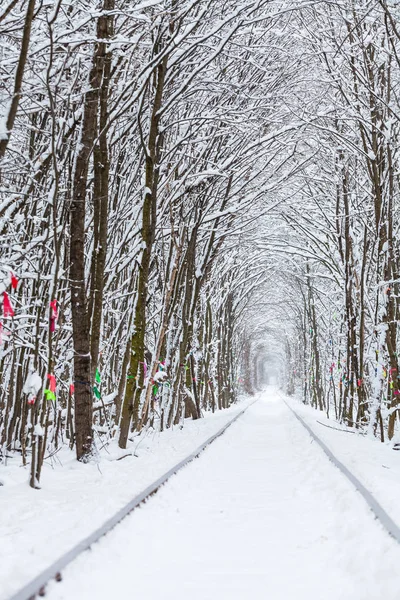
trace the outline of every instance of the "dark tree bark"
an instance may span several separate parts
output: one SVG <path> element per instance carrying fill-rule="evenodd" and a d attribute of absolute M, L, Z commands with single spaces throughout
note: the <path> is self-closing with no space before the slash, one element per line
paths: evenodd
<path fill-rule="evenodd" d="M 112 59 L 112 52 L 106 48 L 105 44 L 102 44 L 103 56 L 103 77 L 100 92 L 99 137 L 94 150 L 94 192 L 93 196 L 94 212 L 94 242 L 91 272 L 91 288 L 89 314 L 91 321 L 91 344 L 92 376 L 94 376 L 98 364 L 102 322 L 104 289 L 105 281 L 105 270 L 107 251 L 108 221 L 109 191 L 109 179 L 110 161 L 106 126 L 108 121 L 108 104 Z M 105 18 L 106 30 L 103 35 L 109 39 L 113 34 L 113 17 L 109 16 Z M 115 6 L 115 0 L 107 0 L 104 5 L 105 10 L 112 11 Z"/>
<path fill-rule="evenodd" d="M 141 235 L 143 248 L 138 277 L 137 297 L 133 325 L 134 329 L 131 341 L 131 355 L 128 373 L 128 377 L 122 409 L 121 428 L 119 442 L 121 449 L 126 447 L 132 419 L 134 429 L 138 427 L 140 420 L 139 414 L 141 393 L 144 386 L 144 373 L 143 364 L 145 356 L 146 307 L 148 292 L 148 283 L 150 272 L 151 255 L 154 239 L 156 225 L 157 191 L 159 172 L 158 162 L 162 144 L 162 136 L 159 131 L 160 119 L 159 111 L 161 107 L 167 66 L 166 58 L 156 67 L 154 95 L 150 120 L 150 127 L 146 152 L 145 167 L 145 190 L 143 202 Z"/>
<path fill-rule="evenodd" d="M 90 458 L 92 451 L 93 435 L 92 430 L 93 408 L 90 331 L 90 322 L 86 294 L 85 269 L 85 236 L 86 194 L 90 159 L 98 132 L 98 117 L 106 49 L 106 42 L 97 41 L 95 48 L 89 80 L 89 89 L 85 97 L 80 146 L 76 162 L 70 217 L 70 282 L 72 313 L 74 357 L 76 453 L 78 460 L 86 461 Z M 97 24 L 97 40 L 105 40 L 109 34 L 109 16 L 100 15 Z M 112 9 L 113 0 L 104 0 L 103 10 Z"/>

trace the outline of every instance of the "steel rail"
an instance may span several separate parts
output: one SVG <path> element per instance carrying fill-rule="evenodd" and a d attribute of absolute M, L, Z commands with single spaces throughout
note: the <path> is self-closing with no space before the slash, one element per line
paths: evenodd
<path fill-rule="evenodd" d="M 376 518 L 387 532 L 396 542 L 400 544 L 400 528 L 371 493 L 351 471 L 342 463 L 297 412 L 282 398 L 286 405 L 296 418 L 303 426 L 307 431 L 311 437 L 321 448 L 328 458 L 353 485 L 363 498 Z"/>

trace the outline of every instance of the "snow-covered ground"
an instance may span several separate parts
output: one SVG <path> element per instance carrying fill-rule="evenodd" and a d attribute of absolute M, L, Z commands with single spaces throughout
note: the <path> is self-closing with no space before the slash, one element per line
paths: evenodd
<path fill-rule="evenodd" d="M 171 479 L 159 492 L 65 570 L 63 583 L 51 583 L 48 600 L 102 600 L 136 597 L 146 600 L 332 600 L 397 600 L 400 596 L 400 548 L 379 525 L 356 490 L 330 462 L 290 411 L 276 392 L 270 391 L 255 404 L 220 438 L 197 459 Z M 357 436 L 333 431 L 327 435 L 337 436 L 337 444 L 352 444 L 358 467 L 364 459 L 371 460 L 364 452 L 375 455 L 375 449 Z M 392 480 L 390 469 L 385 469 L 383 484 Z M 65 509 L 60 506 L 60 520 Z"/>
<path fill-rule="evenodd" d="M 0 487 L 0 600 L 6 600 L 19 589 L 82 539 L 90 534 L 145 488 L 197 448 L 255 399 L 246 399 L 227 410 L 207 415 L 204 419 L 197 421 L 187 420 L 183 429 L 176 428 L 162 433 L 142 436 L 129 448 L 135 455 L 116 460 L 127 453 L 112 447 L 107 451 L 103 450 L 97 464 L 84 465 L 77 463 L 72 452 L 62 450 L 53 461 L 46 461 L 43 469 L 41 490 L 34 490 L 28 487 L 29 468 L 12 465 L 20 459 L 9 459 L 7 467 L 0 467 L 0 480 L 4 485 Z"/>

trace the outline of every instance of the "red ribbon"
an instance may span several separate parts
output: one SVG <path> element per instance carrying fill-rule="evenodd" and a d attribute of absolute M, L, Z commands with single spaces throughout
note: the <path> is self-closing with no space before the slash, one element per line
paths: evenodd
<path fill-rule="evenodd" d="M 57 319 L 58 317 L 57 300 L 55 299 L 50 302 L 51 314 L 51 316 L 52 318 Z"/>
<path fill-rule="evenodd" d="M 53 333 L 55 330 L 56 322 L 58 318 L 57 300 L 55 299 L 50 302 L 50 331 Z"/>
<path fill-rule="evenodd" d="M 14 317 L 14 310 L 12 306 L 8 295 L 7 292 L 3 292 L 3 315 L 5 318 L 10 317 Z"/>
<path fill-rule="evenodd" d="M 52 392 L 56 392 L 56 379 L 54 375 L 50 374 L 47 375 L 49 382 L 48 389 Z"/>
<path fill-rule="evenodd" d="M 18 285 L 18 280 L 16 276 L 12 273 L 11 274 L 11 285 L 12 289 L 16 290 Z"/>

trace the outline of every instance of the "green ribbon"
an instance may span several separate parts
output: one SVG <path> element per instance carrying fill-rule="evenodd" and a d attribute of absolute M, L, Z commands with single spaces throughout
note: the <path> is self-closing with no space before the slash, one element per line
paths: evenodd
<path fill-rule="evenodd" d="M 101 399 L 101 393 L 99 387 L 100 389 L 101 383 L 101 377 L 100 373 L 98 369 L 96 369 L 95 378 L 95 384 L 93 388 L 93 392 L 95 397 L 99 400 Z"/>

